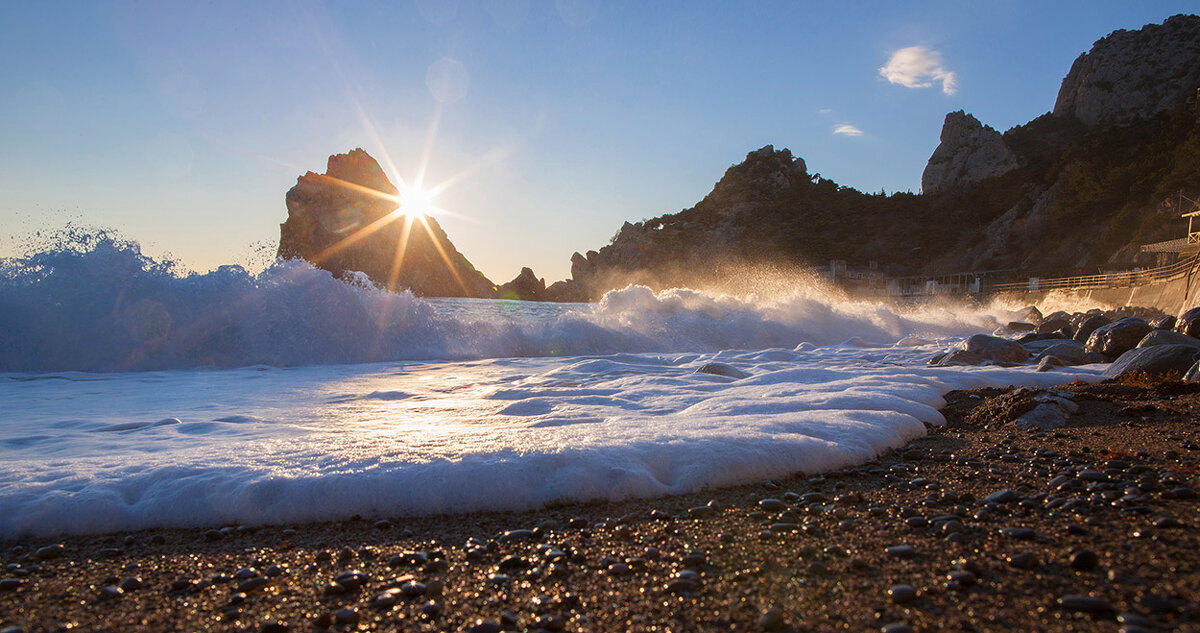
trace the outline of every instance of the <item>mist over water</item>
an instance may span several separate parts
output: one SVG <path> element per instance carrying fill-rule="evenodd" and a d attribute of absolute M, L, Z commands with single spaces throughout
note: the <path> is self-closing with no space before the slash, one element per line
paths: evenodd
<path fill-rule="evenodd" d="M 0 261 L 0 371 L 139 371 L 194 367 L 287 366 L 406 360 L 448 360 L 679 351 L 706 352 L 727 349 L 791 348 L 804 342 L 824 346 L 853 338 L 888 345 L 909 336 L 934 338 L 990 331 L 1006 319 L 1001 311 L 946 304 L 928 304 L 902 309 L 852 300 L 799 275 L 758 275 L 756 285 L 742 286 L 767 292 L 737 297 L 709 291 L 674 289 L 657 292 L 637 286 L 611 291 L 597 304 L 534 304 L 502 301 L 425 299 L 379 290 L 364 279 L 341 280 L 302 261 L 277 262 L 255 275 L 234 264 L 203 274 L 180 274 L 174 265 L 142 255 L 138 245 L 103 232 L 61 233 L 54 242 L 29 255 Z"/>

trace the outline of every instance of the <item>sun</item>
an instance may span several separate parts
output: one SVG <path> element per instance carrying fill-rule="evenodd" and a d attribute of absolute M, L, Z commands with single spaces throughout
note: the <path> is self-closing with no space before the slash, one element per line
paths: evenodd
<path fill-rule="evenodd" d="M 405 184 L 400 187 L 399 193 L 396 197 L 400 206 L 394 213 L 402 215 L 409 218 L 416 219 L 434 215 L 438 212 L 435 202 L 435 194 L 414 186 Z"/>

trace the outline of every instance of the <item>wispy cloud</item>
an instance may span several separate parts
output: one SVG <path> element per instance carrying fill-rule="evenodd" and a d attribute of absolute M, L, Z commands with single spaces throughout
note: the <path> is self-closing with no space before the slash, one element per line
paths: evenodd
<path fill-rule="evenodd" d="M 919 46 L 913 46 L 900 49 L 894 52 L 885 66 L 879 68 L 879 74 L 892 83 L 911 88 L 924 88 L 931 87 L 937 82 L 941 82 L 943 94 L 954 95 L 958 87 L 955 73 L 947 70 L 944 66 L 942 56 L 938 51 Z"/>
<path fill-rule="evenodd" d="M 862 136 L 864 131 L 850 124 L 841 124 L 834 127 L 833 134 L 853 137 Z"/>
<path fill-rule="evenodd" d="M 829 108 L 822 108 L 817 111 L 818 114 L 826 115 L 834 113 L 833 112 L 833 110 Z"/>

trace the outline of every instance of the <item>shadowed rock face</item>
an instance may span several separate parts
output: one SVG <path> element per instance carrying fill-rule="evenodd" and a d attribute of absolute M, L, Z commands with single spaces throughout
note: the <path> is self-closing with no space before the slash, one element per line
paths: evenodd
<path fill-rule="evenodd" d="M 989 126 L 984 126 L 973 116 L 960 110 L 947 114 L 940 137 L 940 143 L 931 157 L 922 175 L 922 191 L 928 193 L 949 187 L 1000 176 L 1017 168 L 1019 164 L 1016 154 L 1005 144 L 1002 135 Z"/>
<path fill-rule="evenodd" d="M 375 160 L 360 148 L 348 153 L 330 156 L 325 174 L 305 173 L 286 194 L 288 218 L 281 226 L 279 257 L 304 259 L 338 277 L 353 271 L 363 272 L 377 285 L 395 290 L 408 289 L 421 296 L 468 297 L 490 298 L 496 296 L 496 287 L 457 251 L 435 219 L 427 217 L 410 221 L 402 214 L 390 215 L 399 206 L 394 197 L 398 192 Z"/>
<path fill-rule="evenodd" d="M 1144 119 L 1187 103 L 1200 87 L 1200 17 L 1192 15 L 1178 15 L 1167 19 L 1162 25 L 1150 24 L 1137 31 L 1118 30 L 1096 42 L 1090 51 L 1079 56 L 1064 79 L 1053 110 L 1055 116 L 1072 117 L 1090 126 L 1124 123 L 1138 119 Z"/>

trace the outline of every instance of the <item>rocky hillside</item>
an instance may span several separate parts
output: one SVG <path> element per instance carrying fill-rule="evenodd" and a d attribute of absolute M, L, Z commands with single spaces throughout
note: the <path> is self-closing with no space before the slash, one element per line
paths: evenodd
<path fill-rule="evenodd" d="M 397 190 L 374 159 L 360 148 L 348 153 L 330 156 L 325 174 L 306 173 L 286 195 L 288 218 L 282 225 L 278 256 L 285 258 L 303 258 L 339 277 L 353 271 L 365 273 L 376 285 L 393 289 L 408 289 L 421 296 L 478 297 L 495 297 L 498 289 L 457 251 L 435 219 L 430 217 L 410 221 L 397 212 Z"/>
<path fill-rule="evenodd" d="M 1011 276 L 1058 275 L 1136 264 L 1139 244 L 1179 237 L 1183 229 L 1176 203 L 1180 191 L 1195 199 L 1200 193 L 1200 16 L 1174 16 L 1161 25 L 1112 33 L 1078 58 L 1063 81 L 1053 112 L 1000 134 L 963 111 L 947 114 L 939 144 L 922 175 L 922 195 L 900 193 L 888 196 L 866 194 L 809 173 L 803 160 L 770 145 L 750 153 L 743 162 L 728 169 L 709 194 L 692 208 L 637 223 L 626 223 L 608 246 L 572 257 L 572 278 L 539 292 L 539 298 L 572 300 L 594 299 L 608 289 L 633 282 L 658 287 L 699 284 L 724 275 L 734 276 L 747 265 L 823 265 L 836 258 L 860 266 L 872 261 L 891 274 L 943 274 L 964 271 L 1008 271 Z"/>

